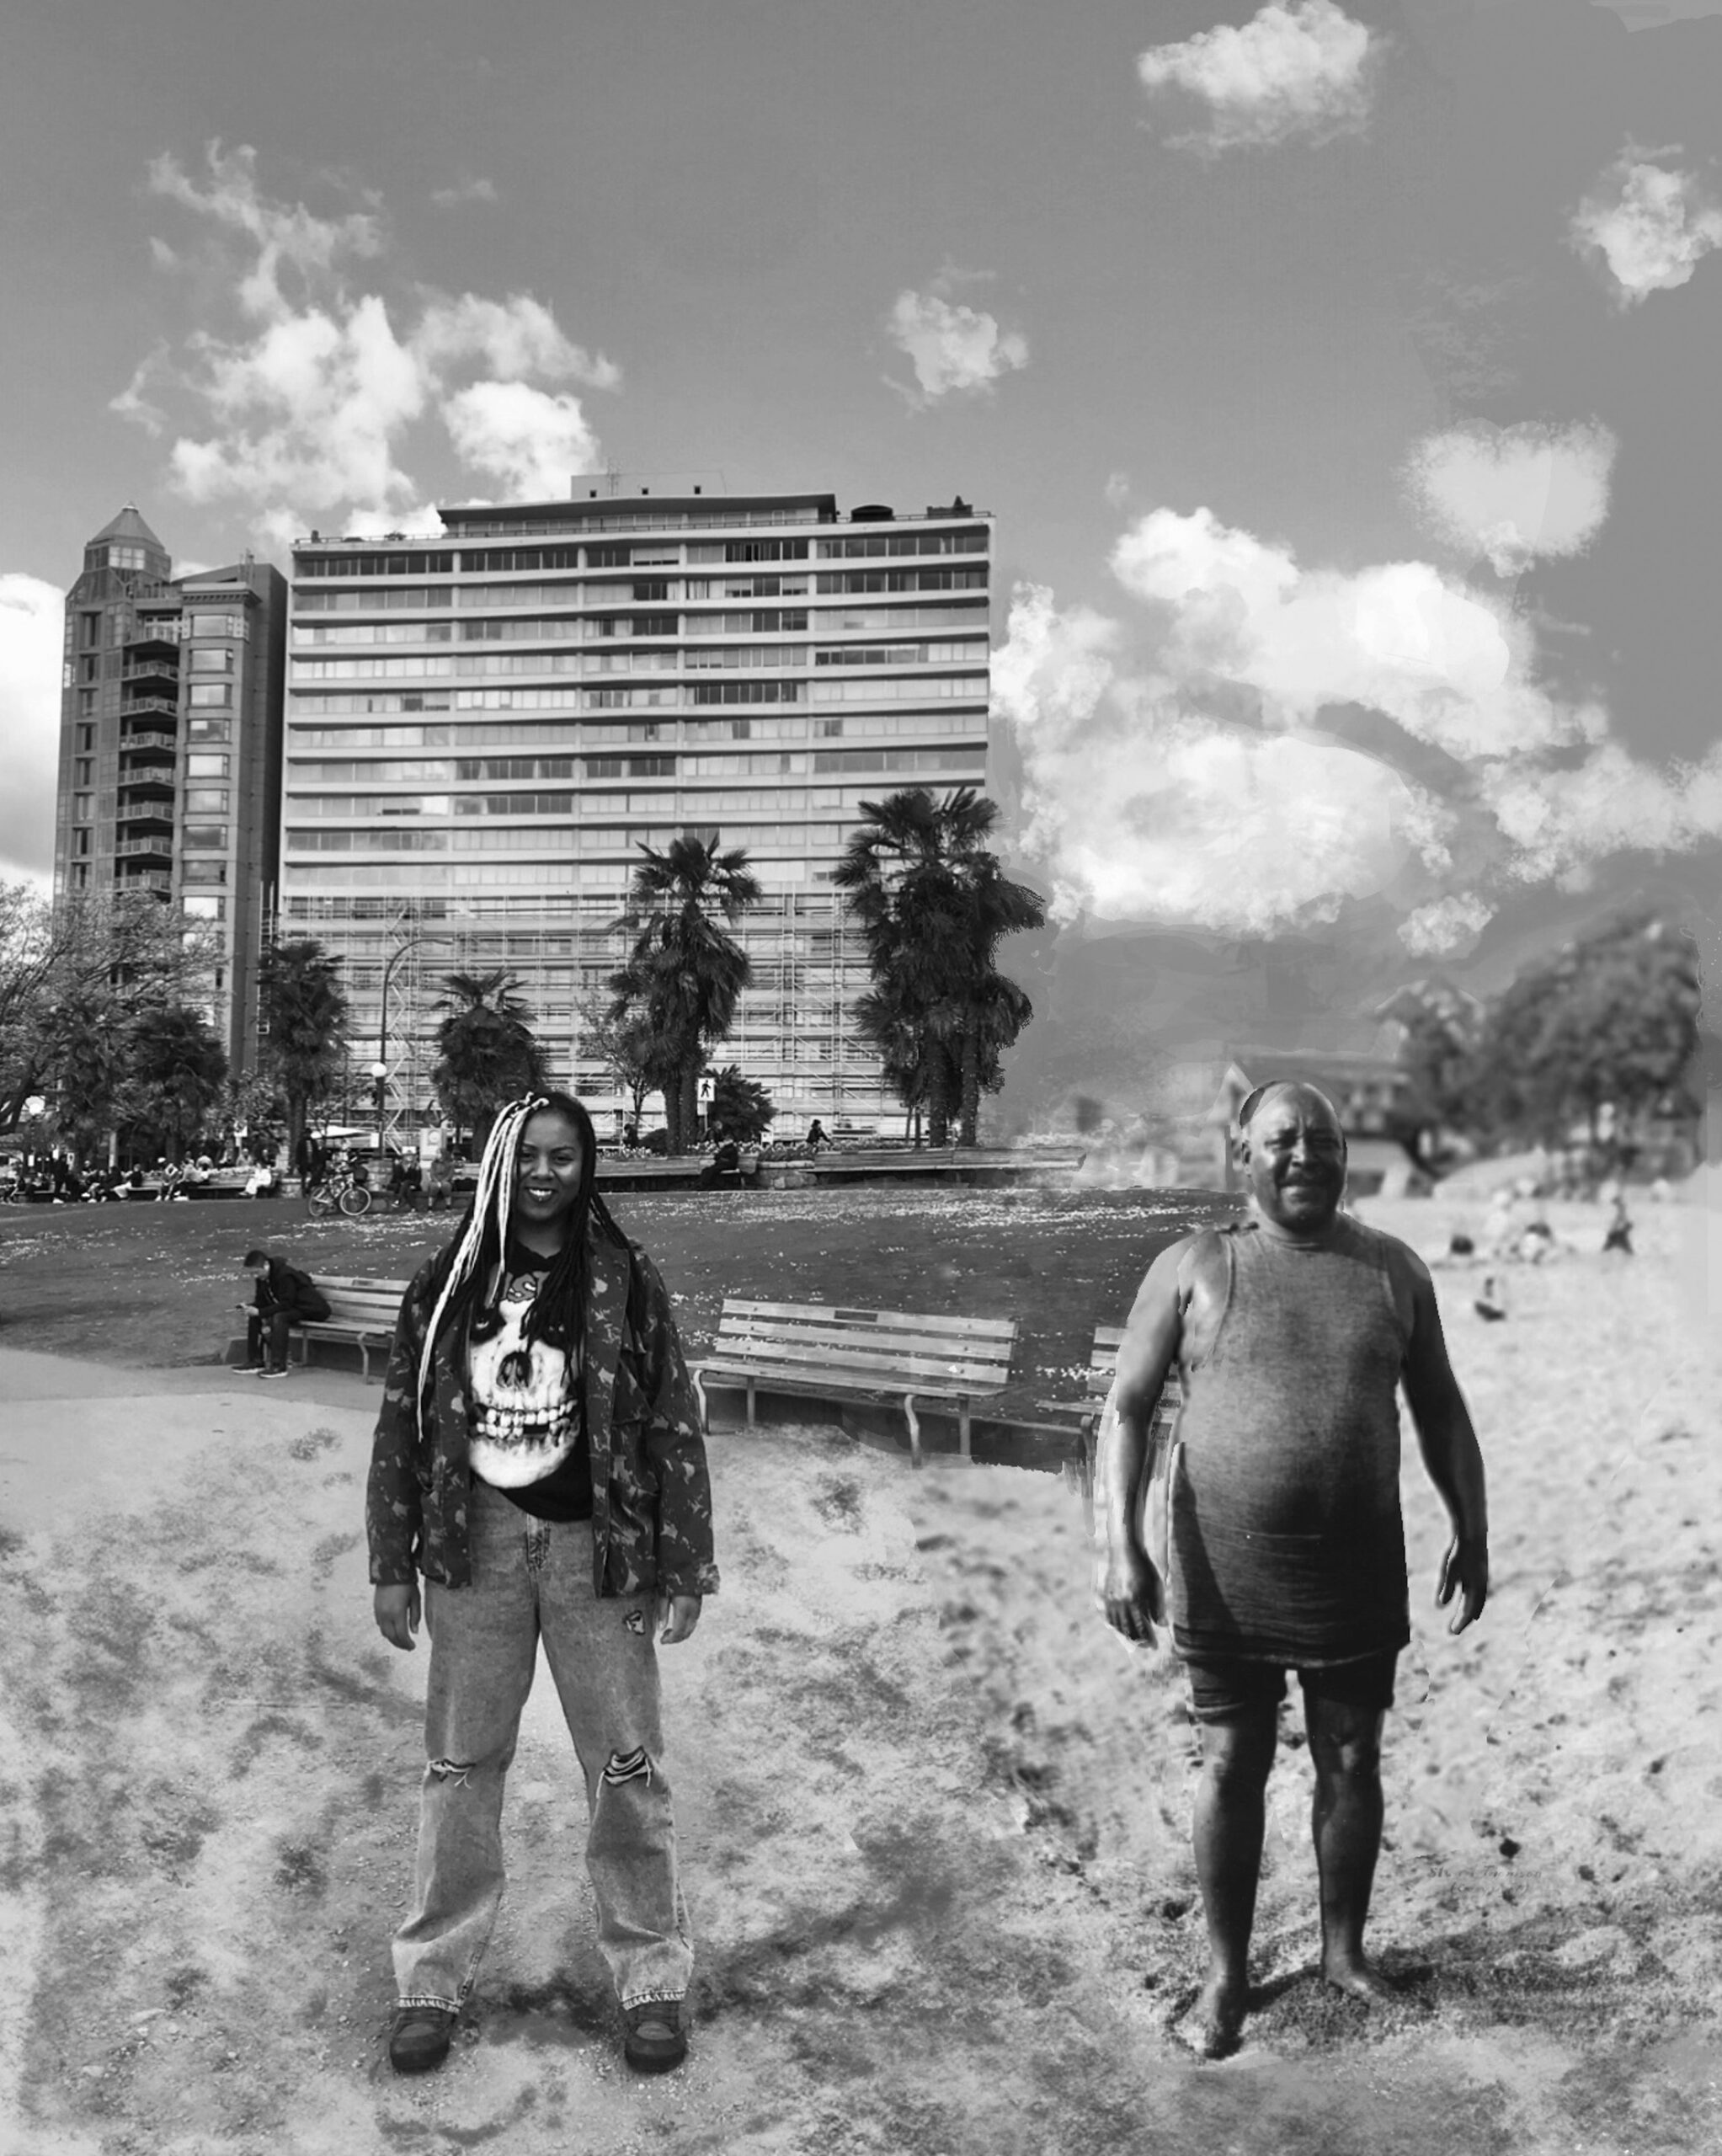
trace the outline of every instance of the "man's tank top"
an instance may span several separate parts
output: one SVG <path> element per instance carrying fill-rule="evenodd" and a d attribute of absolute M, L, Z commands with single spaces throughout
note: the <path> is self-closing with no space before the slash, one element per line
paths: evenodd
<path fill-rule="evenodd" d="M 1407 1337 L 1387 1268 L 1384 1238 L 1341 1214 L 1321 1243 L 1294 1244 L 1251 1222 L 1222 1230 L 1229 1268 L 1228 1297 L 1209 1348 L 1182 1372 L 1185 1397 L 1176 1437 L 1181 1449 L 1172 1505 L 1172 1610 L 1175 1645 L 1191 1657 L 1237 1657 L 1311 1667 L 1395 1649 L 1410 1637 L 1403 1531 L 1399 1503 L 1399 1428 L 1396 1390 Z"/>

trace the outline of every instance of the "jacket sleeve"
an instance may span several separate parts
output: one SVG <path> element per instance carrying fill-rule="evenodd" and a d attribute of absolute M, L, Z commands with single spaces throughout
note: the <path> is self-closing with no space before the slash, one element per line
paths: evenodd
<path fill-rule="evenodd" d="M 391 1353 L 383 1399 L 375 1433 L 366 1496 L 366 1520 L 371 1581 L 377 1585 L 414 1582 L 422 1544 L 422 1503 L 417 1467 L 419 1444 L 417 1401 L 419 1363 L 427 1317 L 429 1267 L 425 1267 L 412 1282 L 403 1301 Z"/>
<path fill-rule="evenodd" d="M 697 1396 L 688 1372 L 667 1291 L 653 1262 L 636 1247 L 637 1293 L 632 1307 L 633 1347 L 649 1413 L 644 1439 L 646 1455 L 658 1488 L 658 1524 L 655 1571 L 658 1593 L 706 1596 L 717 1592 L 720 1582 L 714 1550 L 712 1494 Z"/>

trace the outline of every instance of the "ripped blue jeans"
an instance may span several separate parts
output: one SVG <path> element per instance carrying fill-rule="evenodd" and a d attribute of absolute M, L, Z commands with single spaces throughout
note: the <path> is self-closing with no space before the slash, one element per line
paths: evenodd
<path fill-rule="evenodd" d="M 598 1942 L 624 2006 L 685 1996 L 693 1952 L 678 1873 L 671 1790 L 663 1767 L 659 1689 L 650 1596 L 600 1599 L 593 1591 L 590 1524 L 541 1522 L 475 1480 L 470 1504 L 472 1584 L 456 1590 L 427 1581 L 424 1614 L 431 1642 L 414 1911 L 394 1937 L 393 1956 L 400 2003 L 457 2009 L 472 1988 L 505 1886 L 499 1826 L 504 1788 L 541 1640 L 584 1779 L 590 1819 L 585 1859 L 597 1905 Z"/>

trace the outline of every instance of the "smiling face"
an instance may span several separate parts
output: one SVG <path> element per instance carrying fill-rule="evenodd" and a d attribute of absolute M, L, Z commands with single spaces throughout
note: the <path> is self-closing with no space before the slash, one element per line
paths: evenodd
<path fill-rule="evenodd" d="M 558 1241 L 566 1229 L 567 1218 L 576 1203 L 585 1169 L 585 1151 L 580 1132 L 563 1113 L 546 1107 L 534 1113 L 523 1127 L 516 1153 L 513 1204 L 522 1227 L 551 1231 Z"/>
<path fill-rule="evenodd" d="M 1346 1145 L 1332 1106 L 1315 1089 L 1290 1086 L 1271 1091 L 1259 1105 L 1244 1134 L 1243 1158 L 1248 1189 L 1258 1210 L 1274 1225 L 1293 1235 L 1321 1234 L 1335 1219 L 1346 1186 Z"/>

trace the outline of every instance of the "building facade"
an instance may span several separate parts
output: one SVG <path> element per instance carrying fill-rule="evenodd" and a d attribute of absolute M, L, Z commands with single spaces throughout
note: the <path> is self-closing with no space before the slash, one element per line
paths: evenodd
<path fill-rule="evenodd" d="M 697 492 L 445 510 L 439 541 L 306 541 L 294 550 L 285 748 L 279 932 L 312 935 L 344 959 L 355 1038 L 383 1066 L 389 1118 L 411 1124 L 428 1108 L 441 977 L 506 969 L 519 978 L 557 1080 L 618 1116 L 628 1103 L 593 1037 L 592 1017 L 629 944 L 620 920 L 641 845 L 661 848 L 682 832 L 744 850 L 765 895 L 739 926 L 754 974 L 719 1061 L 734 1061 L 771 1092 L 786 1131 L 814 1115 L 875 1120 L 894 1107 L 852 1012 L 869 976 L 830 878 L 866 799 L 920 783 L 937 791 L 987 781 L 991 520 L 961 501 L 907 515 L 872 506 L 840 515 L 834 496 L 706 497 Z M 368 1097 L 370 1054 L 356 1050 L 355 1099 Z"/>
<path fill-rule="evenodd" d="M 287 584 L 277 568 L 253 560 L 173 579 L 169 555 L 133 504 L 130 504 L 86 547 L 83 570 L 67 597 L 54 879 L 56 899 L 137 897 L 177 904 L 209 926 L 211 962 L 204 979 L 205 1007 L 237 1075 L 257 1067 L 257 969 L 268 899 L 277 875 Z"/>

